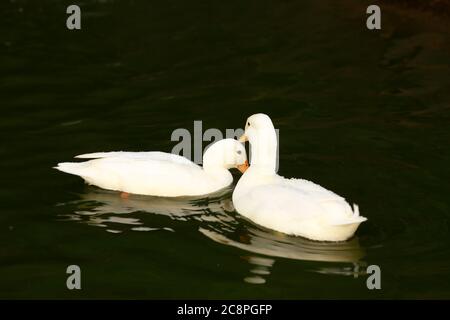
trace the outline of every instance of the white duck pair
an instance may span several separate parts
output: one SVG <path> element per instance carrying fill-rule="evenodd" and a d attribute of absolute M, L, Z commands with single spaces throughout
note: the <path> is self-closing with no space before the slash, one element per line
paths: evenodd
<path fill-rule="evenodd" d="M 266 114 L 257 114 L 248 118 L 245 128 L 245 134 L 239 141 L 250 141 L 252 156 L 252 162 L 249 170 L 245 148 L 241 143 L 232 139 L 225 139 L 215 143 L 205 153 L 203 159 L 203 169 L 189 160 L 180 156 L 159 152 L 112 152 L 87 154 L 76 157 L 95 159 L 79 163 L 61 163 L 55 168 L 61 171 L 80 176 L 88 183 L 106 189 L 138 194 L 162 196 L 168 197 L 204 195 L 221 189 L 231 184 L 233 180 L 228 168 L 236 167 L 244 174 L 240 179 L 233 193 L 232 200 L 237 211 L 261 226 L 288 234 L 300 236 L 314 240 L 327 241 L 342 241 L 351 238 L 358 227 L 366 218 L 360 216 L 357 205 L 352 209 L 345 199 L 326 189 L 309 181 L 300 179 L 286 179 L 276 174 L 276 156 L 277 142 L 276 135 L 272 122 Z"/>

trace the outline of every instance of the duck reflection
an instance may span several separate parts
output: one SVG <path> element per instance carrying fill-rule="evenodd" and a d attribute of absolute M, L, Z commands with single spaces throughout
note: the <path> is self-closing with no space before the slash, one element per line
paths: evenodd
<path fill-rule="evenodd" d="M 289 236 L 256 226 L 235 212 L 231 199 L 232 188 L 228 188 L 202 198 L 183 197 L 175 198 L 168 198 L 132 195 L 126 199 L 121 198 L 117 192 L 108 191 L 87 186 L 86 192 L 79 195 L 80 199 L 59 205 L 73 207 L 68 214 L 60 215 L 61 220 L 81 222 L 89 225 L 105 228 L 106 232 L 121 233 L 128 231 L 175 231 L 168 227 L 154 227 L 143 221 L 145 213 L 149 213 L 167 216 L 171 219 L 185 221 L 190 220 L 199 222 L 199 232 L 215 242 L 237 248 L 248 253 L 242 257 L 250 266 L 249 275 L 243 279 L 246 283 L 263 284 L 269 276 L 277 258 L 322 262 L 327 263 L 311 271 L 320 273 L 353 276 L 357 276 L 364 273 L 365 263 L 361 260 L 364 256 L 364 251 L 356 237 L 349 241 L 338 243 L 328 243 L 311 241 L 303 238 Z"/>
<path fill-rule="evenodd" d="M 120 197 L 117 192 L 100 189 L 93 187 L 86 187 L 86 192 L 78 195 L 80 199 L 60 204 L 58 206 L 74 206 L 72 213 L 58 215 L 61 220 L 77 221 L 93 226 L 108 228 L 113 227 L 117 229 L 108 229 L 107 231 L 113 230 L 117 233 L 123 232 L 130 228 L 133 231 L 150 231 L 163 229 L 170 231 L 175 231 L 169 228 L 152 228 L 144 225 L 142 220 L 144 216 L 138 213 L 149 213 L 167 216 L 175 220 L 187 221 L 189 219 L 203 221 L 219 221 L 222 219 L 229 219 L 228 216 L 215 217 L 215 213 L 227 212 L 227 202 L 223 203 L 223 197 L 229 198 L 230 189 L 225 189 L 204 198 L 186 197 L 169 198 L 135 195 L 131 195 L 125 199 Z"/>
<path fill-rule="evenodd" d="M 326 274 L 344 275 L 357 277 L 362 274 L 366 274 L 363 267 L 367 264 L 361 260 L 365 254 L 363 249 L 359 244 L 359 240 L 355 237 L 349 241 L 336 243 L 324 242 L 317 242 L 298 237 L 290 236 L 254 226 L 247 222 L 245 228 L 235 229 L 231 232 L 226 231 L 222 228 L 210 225 L 204 227 L 200 227 L 199 231 L 209 238 L 219 243 L 235 247 L 254 254 L 243 257 L 252 267 L 250 271 L 251 275 L 243 280 L 255 284 L 261 284 L 266 282 L 264 276 L 270 275 L 270 270 L 273 266 L 275 262 L 275 258 L 283 258 L 307 261 L 326 262 L 332 262 L 332 265 L 326 264 L 310 271 Z M 234 219 L 239 219 L 243 220 L 245 219 L 239 216 Z"/>

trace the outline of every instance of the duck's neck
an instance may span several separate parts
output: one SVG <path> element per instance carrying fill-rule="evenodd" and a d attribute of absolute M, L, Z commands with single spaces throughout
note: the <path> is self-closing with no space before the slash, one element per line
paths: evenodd
<path fill-rule="evenodd" d="M 250 139 L 251 151 L 251 167 L 260 172 L 267 174 L 275 174 L 277 169 L 277 138 L 276 133 L 274 128 L 263 130 L 259 130 L 255 136 Z"/>
<path fill-rule="evenodd" d="M 209 177 L 218 185 L 224 185 L 224 186 L 232 183 L 233 179 L 232 175 L 231 174 L 228 169 L 225 168 L 220 166 L 213 166 L 205 165 L 204 163 L 203 167 L 204 171 L 208 177 Z"/>
<path fill-rule="evenodd" d="M 208 149 L 205 153 L 203 159 L 203 169 L 206 174 L 216 182 L 219 184 L 230 184 L 233 180 L 233 178 L 227 167 L 223 163 L 220 159 L 218 159 L 217 155 Z"/>

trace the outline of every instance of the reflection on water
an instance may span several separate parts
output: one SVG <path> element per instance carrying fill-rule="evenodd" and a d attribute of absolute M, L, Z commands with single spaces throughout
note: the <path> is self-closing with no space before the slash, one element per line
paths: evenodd
<path fill-rule="evenodd" d="M 109 233 L 123 233 L 129 231 L 149 232 L 154 231 L 176 231 L 169 227 L 155 227 L 148 224 L 148 219 L 144 222 L 143 215 L 154 214 L 167 216 L 171 219 L 181 221 L 194 221 L 199 224 L 198 229 L 201 234 L 218 243 L 237 248 L 251 254 L 239 258 L 246 260 L 249 265 L 249 274 L 244 279 L 245 283 L 260 284 L 265 283 L 275 263 L 277 258 L 282 258 L 309 261 L 324 262 L 327 263 L 311 271 L 321 273 L 339 275 L 355 276 L 366 273 L 362 269 L 366 264 L 361 260 L 364 256 L 364 251 L 356 237 L 347 242 L 337 243 L 328 243 L 312 241 L 303 238 L 290 236 L 259 227 L 246 220 L 235 212 L 231 199 L 231 188 L 227 188 L 204 198 L 182 197 L 176 198 L 168 198 L 133 195 L 126 199 L 121 198 L 118 193 L 89 187 L 85 193 L 79 195 L 80 199 L 61 204 L 57 206 L 70 206 L 72 213 L 58 215 L 61 221 L 72 221 L 103 228 Z"/>
<path fill-rule="evenodd" d="M 94 226 L 105 227 L 110 223 L 118 223 L 120 228 L 124 225 L 143 225 L 139 218 L 132 218 L 125 216 L 128 214 L 143 212 L 167 216 L 172 219 L 185 221 L 189 219 L 208 221 L 209 220 L 215 221 L 220 220 L 209 213 L 230 211 L 228 199 L 223 198 L 231 191 L 227 188 L 222 190 L 206 198 L 184 197 L 170 198 L 136 195 L 132 195 L 128 198 L 124 199 L 116 192 L 89 187 L 87 192 L 79 195 L 80 199 L 57 205 L 74 206 L 74 211 L 70 214 L 62 214 L 58 216 L 64 220 L 80 221 Z M 138 231 L 143 231 L 142 226 Z"/>
<path fill-rule="evenodd" d="M 244 278 L 245 282 L 253 284 L 264 284 L 266 281 L 263 276 L 268 276 L 270 273 L 270 269 L 273 265 L 275 261 L 274 259 L 255 256 L 251 256 L 246 259 L 252 265 L 255 267 L 249 270 L 252 275 Z"/>

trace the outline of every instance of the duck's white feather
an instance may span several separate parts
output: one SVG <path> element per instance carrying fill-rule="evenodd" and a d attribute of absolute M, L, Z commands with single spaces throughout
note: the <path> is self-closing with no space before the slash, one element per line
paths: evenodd
<path fill-rule="evenodd" d="M 184 157 L 174 154 L 156 151 L 146 152 L 131 152 L 119 151 L 117 152 L 101 152 L 85 154 L 75 156 L 75 158 L 91 159 L 106 158 L 118 158 L 134 160 L 158 160 L 195 166 L 199 167 L 196 164 Z"/>
<path fill-rule="evenodd" d="M 192 195 L 208 193 L 207 186 L 209 180 L 203 171 L 201 167 L 190 163 L 181 163 L 167 159 L 164 160 L 154 159 L 148 156 L 144 157 L 115 157 L 100 158 L 80 163 L 62 163 L 58 165 L 57 169 L 68 173 L 77 175 L 81 177 L 88 183 L 106 189 L 126 192 L 128 193 L 167 196 Z M 191 188 L 195 181 L 196 188 Z"/>

